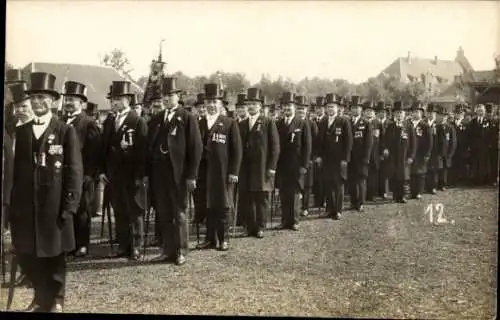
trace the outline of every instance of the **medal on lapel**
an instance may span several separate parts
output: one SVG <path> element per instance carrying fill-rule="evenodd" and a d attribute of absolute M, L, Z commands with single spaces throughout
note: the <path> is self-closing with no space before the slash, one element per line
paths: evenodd
<path fill-rule="evenodd" d="M 127 145 L 132 146 L 134 143 L 133 138 L 133 134 L 134 130 L 133 129 L 129 129 L 127 132 L 128 138 L 128 140 L 129 144 Z"/>
<path fill-rule="evenodd" d="M 48 137 L 48 144 L 52 144 L 55 138 L 55 135 L 54 134 L 50 134 Z"/>
<path fill-rule="evenodd" d="M 62 165 L 60 161 L 56 161 L 54 164 L 54 166 L 56 169 L 60 169 Z"/>

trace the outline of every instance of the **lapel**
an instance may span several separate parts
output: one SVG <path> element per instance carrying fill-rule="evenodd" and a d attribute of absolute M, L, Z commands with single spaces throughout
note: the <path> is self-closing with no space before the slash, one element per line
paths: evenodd
<path fill-rule="evenodd" d="M 156 116 L 156 117 L 154 121 L 157 123 L 153 124 L 154 126 L 153 130 L 154 130 L 151 141 L 154 142 L 156 141 L 160 128 L 164 122 L 165 112 L 167 111 L 163 110 Z"/>
<path fill-rule="evenodd" d="M 261 115 L 259 115 L 256 120 L 252 128 L 249 133 L 249 135 L 252 135 L 255 131 L 256 133 L 256 129 L 262 122 L 263 116 Z M 249 125 L 249 123 L 247 127 L 248 129 Z"/>
<path fill-rule="evenodd" d="M 81 113 L 76 116 L 75 119 L 69 124 L 76 128 L 81 121 L 82 120 L 83 120 L 84 115 L 82 111 Z"/>
<path fill-rule="evenodd" d="M 121 135 L 123 130 L 130 124 L 130 121 L 133 115 L 132 116 L 132 112 L 134 111 L 130 110 L 125 117 L 125 118 L 118 130 L 116 130 L 116 134 Z M 115 120 L 116 122 L 116 117 Z"/>
<path fill-rule="evenodd" d="M 239 122 L 240 135 L 244 143 L 247 141 L 249 128 L 249 119 L 247 118 Z"/>
<path fill-rule="evenodd" d="M 288 133 L 291 134 L 296 129 L 297 123 L 297 116 L 294 116 L 291 121 L 288 127 Z M 285 123 L 286 125 L 286 120 Z"/>
<path fill-rule="evenodd" d="M 177 118 L 181 118 L 180 115 L 182 112 L 182 107 L 179 106 L 174 112 L 172 117 L 170 121 L 169 121 L 167 125 L 168 127 L 168 133 L 170 137 L 172 131 L 177 128 L 179 120 L 177 120 Z"/>
<path fill-rule="evenodd" d="M 23 154 L 23 150 L 24 148 L 24 153 L 30 157 L 32 163 L 34 162 L 32 150 L 33 120 L 28 123 L 20 127 L 16 131 L 14 145 L 14 150 L 15 154 L 21 155 Z M 19 146 L 16 145 L 19 144 Z"/>
<path fill-rule="evenodd" d="M 56 126 L 58 120 L 57 120 L 53 117 L 51 117 L 49 124 L 47 128 L 42 136 L 42 140 L 41 142 L 39 151 L 42 152 L 44 149 L 45 151 L 45 146 L 47 142 L 49 136 L 54 133 L 54 130 Z M 62 141 L 58 141 L 61 143 L 62 145 Z M 32 130 L 32 125 L 31 128 Z"/>

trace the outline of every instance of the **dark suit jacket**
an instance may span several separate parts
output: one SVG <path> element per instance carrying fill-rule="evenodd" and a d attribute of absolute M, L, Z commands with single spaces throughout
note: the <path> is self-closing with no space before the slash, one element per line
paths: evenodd
<path fill-rule="evenodd" d="M 388 178 L 393 178 L 397 180 L 409 180 L 411 167 L 407 162 L 408 158 L 415 159 L 416 149 L 415 131 L 412 124 L 408 121 L 404 121 L 401 127 L 398 127 L 396 122 L 389 123 L 386 133 L 384 137 L 383 148 L 389 150 L 388 163 Z"/>
<path fill-rule="evenodd" d="M 468 130 L 468 126 L 463 120 L 458 123 L 458 124 L 454 121 L 452 124 L 455 130 L 457 137 L 457 143 L 456 150 L 454 158 L 459 161 L 463 161 L 468 157 L 469 143 Z"/>
<path fill-rule="evenodd" d="M 84 175 L 94 178 L 98 175 L 99 159 L 98 155 L 99 155 L 101 148 L 101 133 L 99 128 L 93 118 L 83 113 L 81 113 L 70 123 L 76 130 L 79 139 L 82 156 Z"/>
<path fill-rule="evenodd" d="M 412 174 L 423 174 L 427 173 L 427 165 L 430 158 L 433 145 L 433 138 L 430 126 L 428 124 L 425 120 L 420 120 L 415 128 L 414 126 L 416 141 L 416 155 L 414 161 L 412 165 Z M 413 127 L 413 122 L 410 122 L 412 125 Z"/>
<path fill-rule="evenodd" d="M 241 190 L 254 191 L 272 191 L 274 182 L 273 179 L 267 176 L 267 170 L 276 170 L 278 159 L 280 152 L 280 145 L 279 138 L 276 126 L 273 120 L 261 115 L 257 119 L 251 131 L 249 128 L 249 118 L 239 122 L 239 129 L 243 146 L 243 156 L 240 173 L 239 184 Z"/>
<path fill-rule="evenodd" d="M 175 182 L 179 186 L 187 180 L 195 180 L 197 176 L 199 163 L 201 158 L 203 146 L 198 126 L 198 122 L 194 115 L 193 115 L 182 107 L 178 107 L 174 114 L 170 123 L 170 130 L 167 137 L 159 137 L 161 124 L 163 123 L 166 111 L 164 110 L 154 116 L 150 121 L 150 126 L 151 130 L 148 139 L 149 142 L 148 153 L 151 156 L 154 150 L 153 149 L 156 139 L 165 139 L 168 144 L 168 149 L 170 152 L 170 158 L 173 168 Z"/>
<path fill-rule="evenodd" d="M 242 144 L 238 126 L 235 120 L 220 114 L 208 133 L 207 150 L 206 160 L 207 168 L 206 172 L 207 176 L 206 182 L 207 184 L 207 208 L 231 208 L 234 202 L 232 198 L 233 185 L 228 183 L 228 176 L 233 175 L 238 176 L 242 157 Z"/>
<path fill-rule="evenodd" d="M 318 141 L 318 155 L 322 160 L 322 174 L 324 179 L 328 181 L 335 181 L 340 178 L 345 181 L 348 177 L 347 168 L 342 168 L 340 164 L 341 161 L 349 162 L 351 159 L 351 155 L 353 140 L 351 125 L 350 121 L 343 117 L 337 116 L 331 126 L 328 128 L 328 117 L 324 117 L 320 122 L 319 126 Z"/>
<path fill-rule="evenodd" d="M 311 156 L 312 144 L 310 129 L 306 121 L 302 120 L 295 116 L 289 125 L 285 125 L 285 119 L 280 119 L 277 123 L 277 128 L 280 139 L 280 153 L 277 166 L 277 174 L 276 179 L 278 188 L 297 188 L 302 192 L 304 188 L 304 175 L 300 174 L 300 168 L 307 168 Z"/>
<path fill-rule="evenodd" d="M 45 166 L 41 166 L 39 159 L 36 166 L 32 148 L 33 125 L 32 121 L 17 128 L 14 165 L 14 181 L 11 199 L 11 218 L 13 243 L 17 251 L 24 254 L 34 254 L 40 257 L 51 257 L 74 250 L 75 246 L 73 218 L 77 211 L 81 195 L 83 168 L 78 138 L 74 128 L 52 117 L 45 133 L 39 151 L 40 156 L 43 152 L 46 157 Z"/>
<path fill-rule="evenodd" d="M 114 115 L 110 115 L 104 122 L 103 126 L 101 167 L 100 171 L 106 174 L 112 183 L 124 181 L 128 183 L 135 183 L 135 180 L 142 179 L 145 175 L 145 167 L 147 155 L 147 125 L 144 119 L 140 118 L 132 109 L 126 116 L 120 128 L 115 132 L 115 119 Z M 122 148 L 121 143 L 122 141 L 126 142 L 128 148 Z"/>
<path fill-rule="evenodd" d="M 440 154 L 438 166 L 440 168 L 447 168 L 451 167 L 452 163 L 452 159 L 456 149 L 457 138 L 456 137 L 456 132 L 453 126 L 447 123 L 442 124 L 438 125 L 439 147 L 439 156 Z"/>
<path fill-rule="evenodd" d="M 368 175 L 368 171 L 371 155 L 371 150 L 373 146 L 373 135 L 372 124 L 361 117 L 355 125 L 354 120 L 355 119 L 351 119 L 351 124 L 353 135 L 353 144 L 352 149 L 351 160 L 349 164 L 350 170 L 352 172 L 366 177 Z"/>

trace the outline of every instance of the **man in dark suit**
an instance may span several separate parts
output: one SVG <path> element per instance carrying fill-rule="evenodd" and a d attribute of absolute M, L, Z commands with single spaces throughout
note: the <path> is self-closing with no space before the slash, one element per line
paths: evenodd
<path fill-rule="evenodd" d="M 86 94 L 87 89 L 85 85 L 74 81 L 66 81 L 64 88 L 64 102 L 63 106 L 65 113 L 64 122 L 69 125 L 74 127 L 78 135 L 81 150 L 84 173 L 81 199 L 75 221 L 76 250 L 73 255 L 80 257 L 87 255 L 90 242 L 90 235 L 91 219 L 94 207 L 93 203 L 95 186 L 94 183 L 98 175 L 99 160 L 98 156 L 101 149 L 100 138 L 100 130 L 94 120 L 89 116 L 82 112 L 83 104 L 88 101 Z"/>
<path fill-rule="evenodd" d="M 447 119 L 448 115 L 448 111 L 444 106 L 440 106 L 439 110 L 439 114 L 437 119 L 438 125 L 438 133 L 440 146 L 439 149 L 440 150 L 439 154 L 438 177 L 437 186 L 438 190 L 444 191 L 448 185 L 447 178 L 449 169 L 452 165 L 452 159 L 456 149 L 456 144 L 457 140 L 456 136 L 456 132 L 453 126 L 449 124 Z"/>
<path fill-rule="evenodd" d="M 223 107 L 222 102 L 221 89 L 217 83 L 207 83 L 205 87 L 205 103 L 207 110 L 207 115 L 200 121 L 200 125 L 203 129 L 204 145 L 202 157 L 205 163 L 205 171 L 198 170 L 198 181 L 203 180 L 204 186 L 196 185 L 206 193 L 206 197 L 207 241 L 199 246 L 200 249 L 213 248 L 223 251 L 228 250 L 228 243 L 225 238 L 228 230 L 228 217 L 230 209 L 234 207 L 234 187 L 238 180 L 238 176 L 242 155 L 241 137 L 238 128 L 237 122 L 233 119 L 221 114 L 220 111 Z M 206 176 L 200 180 L 202 174 Z"/>
<path fill-rule="evenodd" d="M 389 188 L 389 184 L 388 171 L 389 171 L 387 159 L 381 153 L 380 163 L 380 167 L 378 181 L 378 190 L 377 194 L 385 200 L 389 199 L 388 198 Z M 380 100 L 376 107 L 376 113 L 380 131 L 379 144 L 383 141 L 386 130 L 390 121 L 388 117 L 388 114 L 392 106 Z M 382 148 L 379 149 L 383 152 Z"/>
<path fill-rule="evenodd" d="M 141 260 L 140 250 L 144 240 L 144 221 L 143 217 L 144 203 L 136 196 L 141 194 L 141 190 L 147 182 L 145 171 L 147 144 L 147 125 L 144 119 L 139 117 L 129 106 L 130 98 L 133 94 L 130 90 L 130 82 L 124 81 L 114 81 L 112 85 L 111 97 L 114 114 L 106 119 L 103 125 L 101 179 L 108 182 L 111 202 L 115 215 L 116 233 L 119 249 L 115 257 L 127 257 L 133 260 Z"/>
<path fill-rule="evenodd" d="M 179 105 L 180 91 L 176 85 L 176 78 L 166 77 L 163 82 L 162 93 L 166 105 L 166 109 L 153 117 L 150 126 L 151 130 L 148 135 L 149 146 L 148 150 L 148 174 L 151 180 L 151 187 L 160 221 L 162 239 L 162 253 L 153 259 L 153 262 L 174 262 L 178 265 L 183 265 L 186 261 L 186 257 L 188 250 L 188 224 L 186 214 L 187 196 L 196 189 L 196 179 L 203 149 L 198 122 L 195 116 Z"/>
<path fill-rule="evenodd" d="M 431 132 L 433 141 L 431 153 L 427 168 L 426 187 L 426 191 L 432 194 L 437 194 L 437 188 L 438 176 L 440 151 L 439 150 L 440 145 L 437 127 L 437 115 L 438 107 L 436 104 L 430 103 L 427 107 L 426 120 Z"/>
<path fill-rule="evenodd" d="M 1 243 L 0 248 L 4 247 L 5 243 L 3 243 L 4 238 L 4 234 L 8 223 L 8 212 L 10 207 L 10 203 L 11 193 L 13 182 L 13 169 L 14 171 L 13 163 L 14 159 L 13 146 L 11 137 L 4 128 L 3 133 L 3 160 L 2 173 L 3 171 L 2 180 L 2 211 L 0 217 L 1 226 L 0 231 L 0 239 Z M 2 261 L 6 257 L 2 257 Z M 4 252 L 2 250 L 2 255 Z"/>
<path fill-rule="evenodd" d="M 469 128 L 469 134 L 471 153 L 471 169 L 475 185 L 483 185 L 487 184 L 488 177 L 489 157 L 489 145 L 488 141 L 490 136 L 490 132 L 492 125 L 491 121 L 485 116 L 485 107 L 482 103 L 476 106 L 475 113 L 475 117 L 470 121 Z"/>
<path fill-rule="evenodd" d="M 273 120 L 261 114 L 260 110 L 262 106 L 262 98 L 260 90 L 256 88 L 248 88 L 245 101 L 245 108 L 248 114 L 247 118 L 239 122 L 239 130 L 243 147 L 243 155 L 239 177 L 238 189 L 239 195 L 239 214 L 246 218 L 245 225 L 249 236 L 262 238 L 266 220 L 266 214 L 269 208 L 268 194 L 273 191 L 275 174 L 280 148 L 279 138 L 275 124 Z"/>
<path fill-rule="evenodd" d="M 304 191 L 302 197 L 301 216 L 308 216 L 309 212 L 309 207 L 311 190 L 313 186 L 314 182 L 313 161 L 312 161 L 314 153 L 315 153 L 316 141 L 318 133 L 318 127 L 315 121 L 308 117 L 308 104 L 307 100 L 305 96 L 296 96 L 296 113 L 298 118 L 306 122 L 310 129 L 312 142 L 311 159 L 308 164 L 307 171 L 304 181 Z"/>
<path fill-rule="evenodd" d="M 465 106 L 461 104 L 457 104 L 455 107 L 455 116 L 453 122 L 451 123 L 455 130 L 457 137 L 457 144 L 455 153 L 453 157 L 452 162 L 451 175 L 450 173 L 449 178 L 451 184 L 456 186 L 457 184 L 464 183 L 468 175 L 469 168 L 468 163 L 468 159 L 470 155 L 468 131 L 468 127 L 464 120 L 465 110 Z"/>
<path fill-rule="evenodd" d="M 371 151 L 373 144 L 373 132 L 371 123 L 362 118 L 362 112 L 363 108 L 359 96 L 351 96 L 351 111 L 352 115 L 351 120 L 351 126 L 353 133 L 353 142 L 351 158 L 349 165 L 349 181 L 349 194 L 352 208 L 360 212 L 364 210 L 363 205 L 366 199 L 367 180 L 370 161 Z"/>
<path fill-rule="evenodd" d="M 249 214 L 248 211 L 250 209 L 247 204 L 248 200 L 243 198 L 249 194 L 247 193 L 242 194 L 239 190 L 242 183 L 241 181 L 242 169 L 244 168 L 240 168 L 239 182 L 236 187 L 236 191 L 238 195 L 238 199 L 234 199 L 239 201 L 235 204 L 237 207 L 237 217 L 236 226 L 246 226 Z M 246 92 L 244 93 L 237 94 L 237 100 L 235 104 L 235 114 L 237 122 L 239 126 L 240 136 L 241 134 L 241 123 L 248 119 L 248 110 L 246 102 L 247 95 Z"/>
<path fill-rule="evenodd" d="M 328 93 L 325 100 L 327 113 L 327 116 L 322 118 L 319 124 L 316 155 L 315 163 L 321 168 L 324 191 L 327 203 L 327 213 L 330 218 L 335 219 L 339 219 L 341 215 L 342 211 L 344 196 L 344 186 L 348 177 L 348 164 L 350 160 L 353 141 L 351 125 L 349 120 L 339 115 L 338 111 L 340 102 L 336 95 L 332 93 Z"/>
<path fill-rule="evenodd" d="M 304 190 L 304 181 L 310 159 L 312 148 L 312 141 L 310 129 L 306 122 L 298 118 L 295 114 L 295 101 L 293 92 L 285 92 L 282 96 L 282 101 L 284 114 L 284 118 L 279 120 L 276 125 L 278 132 L 280 144 L 280 151 L 277 166 L 277 173 L 276 182 L 279 190 L 282 209 L 282 228 L 298 231 L 298 215 L 300 208 L 300 195 Z"/>
<path fill-rule="evenodd" d="M 415 132 L 416 150 L 416 154 L 411 167 L 411 173 L 410 190 L 412 198 L 417 199 L 421 199 L 424 191 L 427 171 L 427 165 L 430 158 L 433 142 L 433 137 L 431 131 L 431 129 L 427 123 L 422 117 L 425 108 L 423 104 L 419 103 L 414 103 L 412 106 L 412 121 L 411 119 L 412 126 Z"/>
<path fill-rule="evenodd" d="M 389 124 L 383 140 L 383 154 L 388 160 L 388 165 L 390 169 L 388 173 L 391 180 L 394 200 L 399 203 L 406 203 L 404 188 L 405 183 L 410 179 L 411 166 L 414 160 L 416 152 L 416 146 L 415 131 L 410 122 L 405 120 L 405 113 L 401 101 L 394 102 L 393 113 L 394 121 Z"/>
<path fill-rule="evenodd" d="M 322 171 L 322 167 L 315 161 L 313 164 L 313 186 L 312 190 L 314 197 L 314 208 L 323 208 L 325 204 L 326 197 L 324 191 Z M 325 96 L 317 96 L 314 106 L 314 111 L 316 115 L 313 120 L 318 128 L 318 135 L 319 133 L 319 125 L 323 118 L 325 118 Z M 317 152 L 321 151 L 320 150 L 320 146 L 318 145 L 319 139 L 313 142 L 312 154 L 313 154 L 312 158 L 314 159 L 318 157 Z"/>
<path fill-rule="evenodd" d="M 488 142 L 489 152 L 488 150 L 489 158 L 489 162 L 488 183 L 489 183 L 495 186 L 497 185 L 498 173 L 498 152 L 499 130 L 499 121 L 498 116 L 494 116 L 493 104 L 489 103 L 485 105 L 486 112 L 486 116 L 491 123 L 489 132 L 488 137 Z M 496 111 L 498 114 L 498 105 Z"/>
<path fill-rule="evenodd" d="M 372 102 L 365 102 L 363 106 L 364 107 L 363 114 L 364 119 L 371 124 L 373 136 L 373 144 L 371 150 L 369 169 L 367 183 L 367 187 L 366 200 L 370 201 L 374 201 L 375 197 L 378 193 L 378 182 L 380 167 L 381 156 L 382 152 L 380 149 L 380 135 L 382 131 L 382 125 L 376 117 L 375 111 L 375 107 Z"/>
<path fill-rule="evenodd" d="M 14 164 L 14 181 L 11 197 L 11 206 L 12 240 L 22 268 L 33 285 L 35 293 L 33 301 L 27 311 L 52 312 L 61 312 L 63 307 L 66 272 L 66 263 L 65 254 L 75 249 L 73 221 L 80 200 L 83 171 L 80 149 L 77 134 L 73 128 L 54 118 L 50 111 L 50 107 L 60 96 L 54 88 L 56 77 L 51 74 L 36 72 L 31 74 L 31 87 L 27 92 L 30 96 L 35 119 L 28 123 L 17 128 Z"/>

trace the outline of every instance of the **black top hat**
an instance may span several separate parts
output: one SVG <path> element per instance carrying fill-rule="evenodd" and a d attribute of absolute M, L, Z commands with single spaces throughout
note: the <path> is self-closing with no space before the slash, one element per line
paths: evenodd
<path fill-rule="evenodd" d="M 176 83 L 177 78 L 173 77 L 167 77 L 163 79 L 162 92 L 163 95 L 167 95 L 175 93 L 179 93 L 183 91 L 182 90 L 177 88 Z"/>
<path fill-rule="evenodd" d="M 369 100 L 368 100 L 364 102 L 363 101 L 362 107 L 363 105 L 363 109 L 370 109 L 374 110 L 375 109 L 375 105 L 373 101 Z"/>
<path fill-rule="evenodd" d="M 35 72 L 30 74 L 30 79 L 31 87 L 25 92 L 29 94 L 44 93 L 53 96 L 57 101 L 60 97 L 60 93 L 55 90 L 55 85 L 56 77 L 52 74 L 47 73 L 43 72 Z"/>
<path fill-rule="evenodd" d="M 267 98 L 266 96 L 262 96 L 262 107 L 265 108 L 263 107 L 269 108 L 269 104 L 267 102 Z"/>
<path fill-rule="evenodd" d="M 70 96 L 76 96 L 80 98 L 85 102 L 89 101 L 88 100 L 87 95 L 87 89 L 85 85 L 84 84 L 73 81 L 66 81 L 64 85 L 64 91 L 61 95 Z"/>
<path fill-rule="evenodd" d="M 315 99 L 315 106 L 318 107 L 323 107 L 325 104 L 325 97 L 323 96 L 317 96 Z"/>
<path fill-rule="evenodd" d="M 86 110 L 88 114 L 91 114 L 97 111 L 98 109 L 98 105 L 95 103 L 91 102 L 87 102 L 87 105 Z"/>
<path fill-rule="evenodd" d="M 247 92 L 247 96 L 246 101 L 249 102 L 264 102 L 263 99 L 261 90 L 257 88 L 251 87 L 253 88 L 248 88 Z"/>
<path fill-rule="evenodd" d="M 131 83 L 128 81 L 113 81 L 112 83 L 110 95 L 112 97 L 127 96 L 131 97 L 135 94 L 131 91 Z"/>
<path fill-rule="evenodd" d="M 437 112 L 442 115 L 448 115 L 448 110 L 445 106 L 441 105 L 437 105 L 436 108 L 437 106 Z"/>
<path fill-rule="evenodd" d="M 462 104 L 458 104 L 456 105 L 455 106 L 455 113 L 461 113 L 465 112 L 465 106 Z"/>
<path fill-rule="evenodd" d="M 11 94 L 14 105 L 15 104 L 19 103 L 25 100 L 29 99 L 29 95 L 26 93 L 27 87 L 26 83 L 24 82 L 20 82 L 22 83 L 17 83 L 9 87 Z"/>
<path fill-rule="evenodd" d="M 413 103 L 412 102 L 411 110 L 413 111 L 420 110 L 425 111 L 425 107 L 423 103 L 418 101 L 417 101 Z"/>
<path fill-rule="evenodd" d="M 341 100 L 339 96 L 333 93 L 327 93 L 325 99 L 325 105 L 332 104 L 340 104 L 341 102 Z"/>
<path fill-rule="evenodd" d="M 302 108 L 307 106 L 308 105 L 306 97 L 302 95 L 299 95 L 295 97 L 295 101 L 297 105 L 297 106 Z"/>
<path fill-rule="evenodd" d="M 429 103 L 427 107 L 427 112 L 438 112 L 439 110 L 437 105 L 433 103 Z"/>
<path fill-rule="evenodd" d="M 353 95 L 352 97 L 351 95 L 350 107 L 353 107 L 362 106 L 361 101 L 361 97 L 357 95 Z"/>
<path fill-rule="evenodd" d="M 131 106 L 135 106 L 141 104 L 141 100 L 140 102 L 137 94 L 133 94 L 131 97 L 130 107 Z"/>
<path fill-rule="evenodd" d="M 198 93 L 197 96 L 196 101 L 194 105 L 196 106 L 204 104 L 205 102 L 204 103 L 205 98 L 205 94 L 203 93 Z"/>
<path fill-rule="evenodd" d="M 19 69 L 11 69 L 6 72 L 6 77 L 5 84 L 11 84 L 21 82 L 25 82 L 22 77 L 22 71 Z"/>
<path fill-rule="evenodd" d="M 384 111 L 385 109 L 385 103 L 383 101 L 379 101 L 375 106 L 375 111 Z"/>
<path fill-rule="evenodd" d="M 220 85 L 216 83 L 208 83 L 204 85 L 205 93 L 205 99 L 211 100 L 214 99 L 222 99 L 223 97 L 221 94 L 221 92 Z"/>
<path fill-rule="evenodd" d="M 295 103 L 295 94 L 293 92 L 287 91 L 282 94 L 281 101 L 282 104 Z"/>
<path fill-rule="evenodd" d="M 493 105 L 491 103 L 487 103 L 486 105 L 485 103 L 485 107 L 486 113 L 492 113 L 493 111 Z"/>
<path fill-rule="evenodd" d="M 235 106 L 244 106 L 246 101 L 246 97 L 247 97 L 246 93 L 239 93 L 238 95 L 237 93 L 237 98 Z"/>
<path fill-rule="evenodd" d="M 398 101 L 400 100 L 393 102 L 393 111 L 404 111 L 403 105 L 402 101 Z"/>

